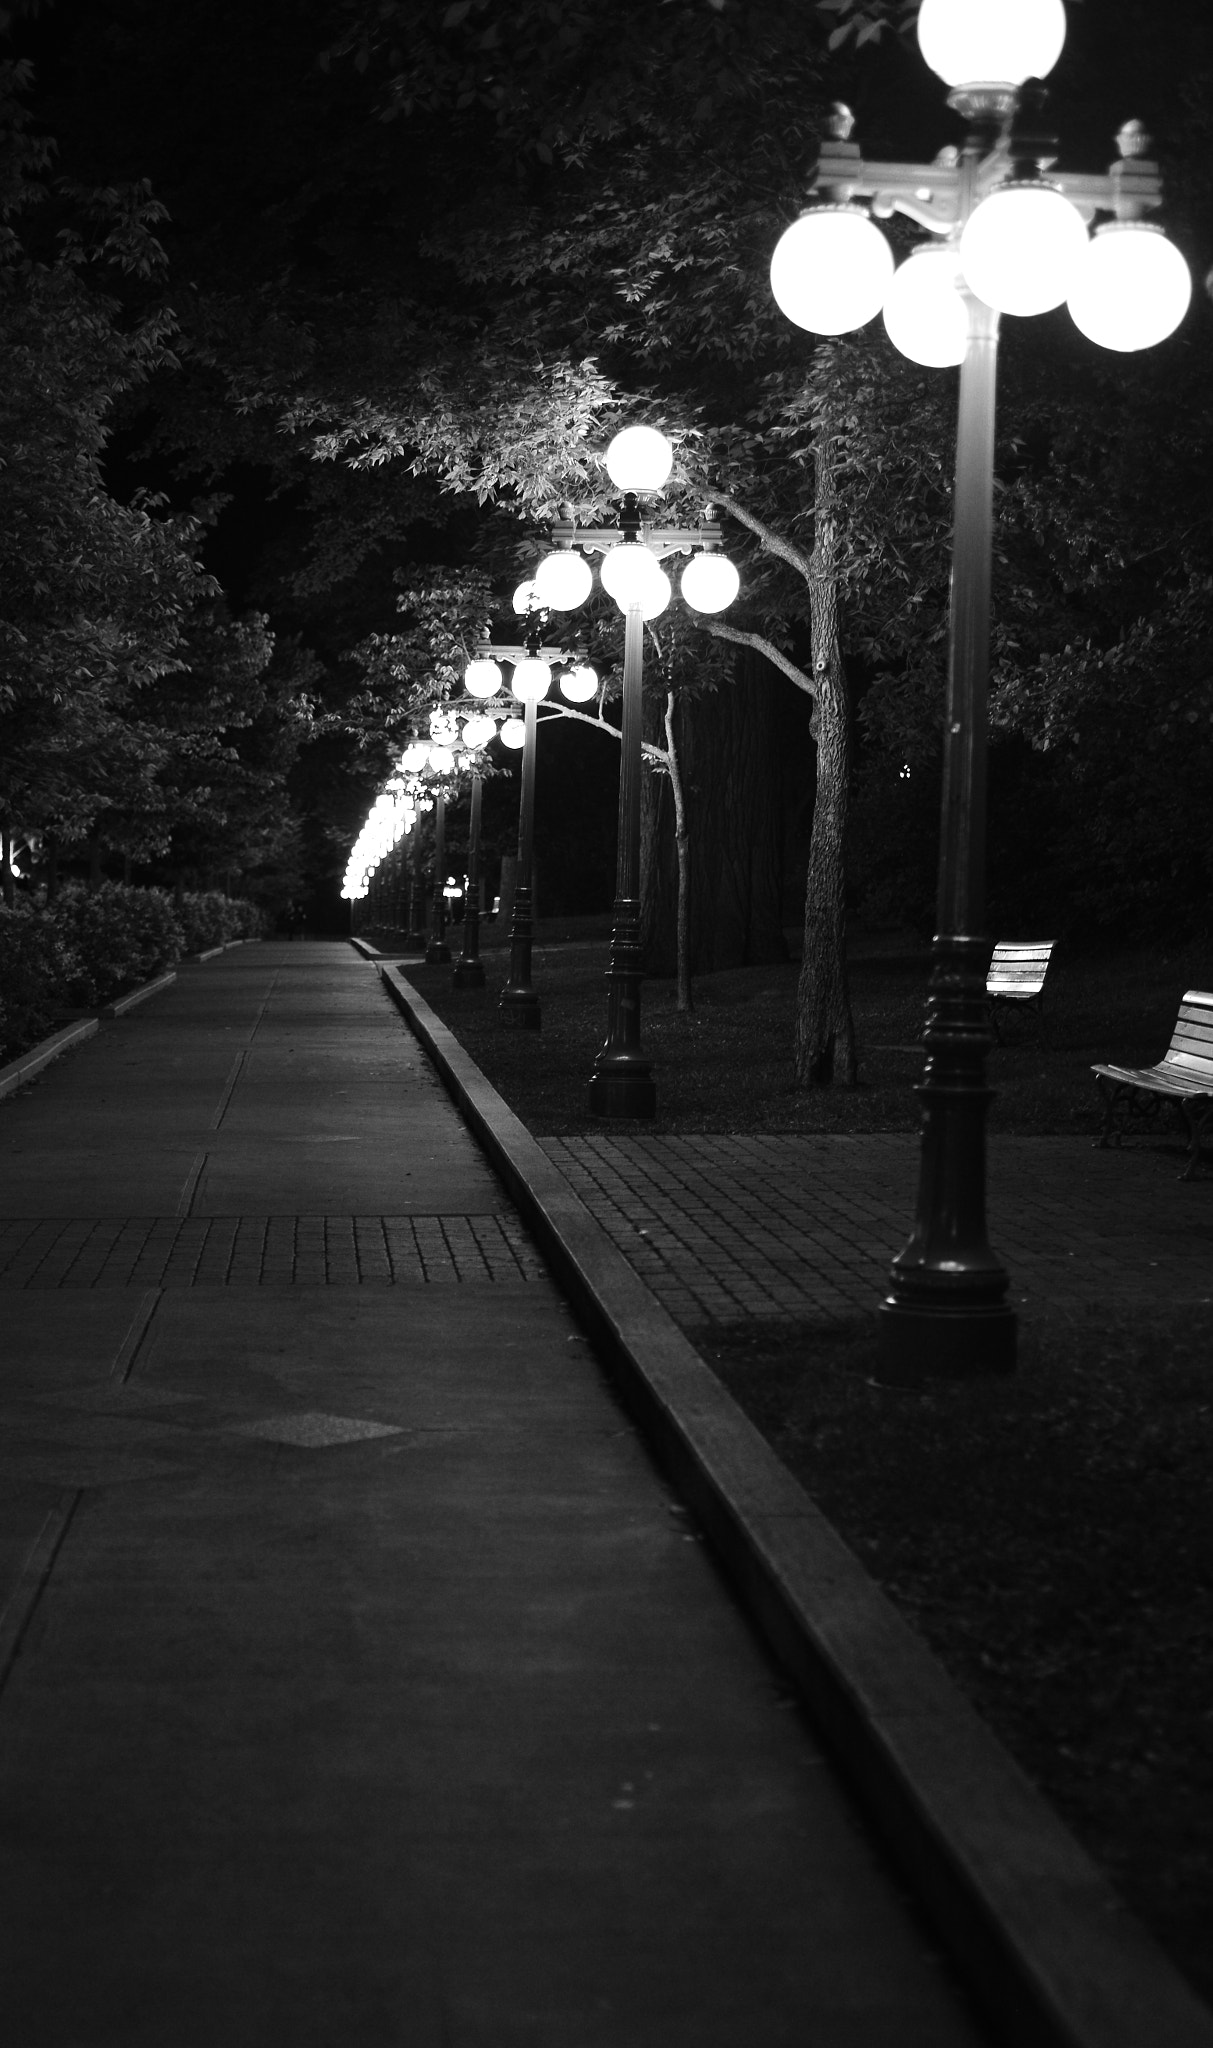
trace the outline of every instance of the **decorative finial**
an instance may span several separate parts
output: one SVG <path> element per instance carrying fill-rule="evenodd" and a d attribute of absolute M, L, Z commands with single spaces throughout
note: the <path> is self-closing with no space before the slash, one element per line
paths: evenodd
<path fill-rule="evenodd" d="M 1126 122 L 1117 133 L 1115 139 L 1121 159 L 1131 160 L 1147 155 L 1151 146 L 1151 138 L 1141 121 L 1134 119 Z"/>

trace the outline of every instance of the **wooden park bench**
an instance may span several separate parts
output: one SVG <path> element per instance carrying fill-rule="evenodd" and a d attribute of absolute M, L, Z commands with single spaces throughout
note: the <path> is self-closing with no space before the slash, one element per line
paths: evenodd
<path fill-rule="evenodd" d="M 1168 1104 L 1173 1106 L 1190 1136 L 1190 1156 L 1182 1179 L 1191 1179 L 1199 1159 L 1202 1132 L 1213 1115 L 1213 991 L 1188 990 L 1182 1000 L 1170 1045 L 1162 1061 L 1150 1068 L 1132 1069 L 1103 1064 L 1092 1067 L 1105 1104 L 1105 1128 L 1098 1145 L 1106 1147 L 1117 1116 L 1121 1120 L 1115 1132 L 1118 1145 L 1130 1116 L 1141 1115 L 1154 1121 Z"/>
<path fill-rule="evenodd" d="M 988 972 L 986 985 L 990 1008 L 990 1019 L 996 1040 L 1001 1043 L 997 1008 L 998 1004 L 1018 1005 L 1035 1010 L 1042 1037 L 1046 1037 L 1043 1013 L 1043 991 L 1045 978 L 1055 940 L 1028 943 L 1004 942 L 995 945 Z"/>

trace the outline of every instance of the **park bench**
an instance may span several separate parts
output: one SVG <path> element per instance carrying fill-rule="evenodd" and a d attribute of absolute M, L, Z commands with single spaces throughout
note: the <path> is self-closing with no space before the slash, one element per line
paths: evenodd
<path fill-rule="evenodd" d="M 1170 1045 L 1163 1059 L 1155 1066 L 1141 1070 L 1101 1064 L 1093 1067 L 1105 1106 L 1105 1127 L 1098 1145 L 1106 1147 L 1117 1116 L 1121 1120 L 1115 1132 L 1118 1145 L 1131 1116 L 1139 1115 L 1155 1121 L 1168 1104 L 1172 1105 L 1189 1134 L 1190 1156 L 1182 1179 L 1191 1179 L 1199 1159 L 1202 1132 L 1213 1115 L 1213 991 L 1189 990 L 1183 997 Z"/>
<path fill-rule="evenodd" d="M 1054 940 L 1029 943 L 1003 942 L 995 945 L 988 972 L 986 986 L 990 1009 L 990 1019 L 996 1040 L 1001 1043 L 997 1008 L 998 1004 L 1019 1005 L 1035 1010 L 1042 1037 L 1047 1037 L 1043 1014 L 1043 989 Z"/>

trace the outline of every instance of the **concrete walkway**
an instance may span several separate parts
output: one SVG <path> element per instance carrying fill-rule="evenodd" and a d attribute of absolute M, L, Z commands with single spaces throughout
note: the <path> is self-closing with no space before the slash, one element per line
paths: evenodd
<path fill-rule="evenodd" d="M 0 1927 L 5 2040 L 21 2048 L 674 2048 L 956 2048 L 985 2039 L 868 1838 L 798 1712 L 644 1452 L 508 1203 L 371 970 L 343 946 L 265 945 L 197 967 L 0 1106 L 0 1311 L 3 1333 L 0 1546 Z"/>

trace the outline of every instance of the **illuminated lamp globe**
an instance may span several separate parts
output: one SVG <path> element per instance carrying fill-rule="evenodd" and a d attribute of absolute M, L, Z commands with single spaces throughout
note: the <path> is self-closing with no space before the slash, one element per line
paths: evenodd
<path fill-rule="evenodd" d="M 770 285 L 778 306 L 792 322 L 813 333 L 838 334 L 862 327 L 879 312 L 893 275 L 894 259 L 888 241 L 861 207 L 841 203 L 817 205 L 800 216 L 782 235 L 771 258 Z"/>
<path fill-rule="evenodd" d="M 424 768 L 428 760 L 429 750 L 425 743 L 415 740 L 407 746 L 401 757 L 400 766 L 405 772 L 415 773 Z"/>
<path fill-rule="evenodd" d="M 736 567 L 728 558 L 714 551 L 706 551 L 693 555 L 683 572 L 680 582 L 681 596 L 693 609 L 706 614 L 722 612 L 738 595 L 740 580 Z"/>
<path fill-rule="evenodd" d="M 428 760 L 430 768 L 437 773 L 448 773 L 454 768 L 454 754 L 451 748 L 444 745 L 434 745 L 428 749 Z"/>
<path fill-rule="evenodd" d="M 452 745 L 458 730 L 457 718 L 447 709 L 434 709 L 430 715 L 430 736 L 432 741 L 443 746 Z"/>
<path fill-rule="evenodd" d="M 521 702 L 537 702 L 546 695 L 551 683 L 551 670 L 547 662 L 536 658 L 527 658 L 518 662 L 513 670 L 512 683 L 512 694 Z"/>
<path fill-rule="evenodd" d="M 621 492 L 661 492 L 669 476 L 673 460 L 673 449 L 667 438 L 657 429 L 642 425 L 625 428 L 615 435 L 606 451 L 606 468 L 612 481 Z"/>
<path fill-rule="evenodd" d="M 560 689 L 565 698 L 574 703 L 586 702 L 595 695 L 598 687 L 598 676 L 592 666 L 583 663 L 576 665 L 559 678 Z"/>
<path fill-rule="evenodd" d="M 656 574 L 642 598 L 640 608 L 643 621 L 649 621 L 663 613 L 671 601 L 673 594 L 673 587 L 669 577 L 658 563 L 654 563 Z"/>
<path fill-rule="evenodd" d="M 958 250 L 964 275 L 972 292 L 988 306 L 1007 314 L 1027 316 L 1043 313 L 1062 303 L 1071 288 L 1088 246 L 1088 233 L 1079 212 L 1058 189 L 1040 180 L 1010 180 L 1000 186 L 976 207 L 962 233 Z"/>
<path fill-rule="evenodd" d="M 910 360 L 928 367 L 955 366 L 962 362 L 967 344 L 968 312 L 960 290 L 961 276 L 955 248 L 930 243 L 915 250 L 897 269 L 884 304 L 883 320 L 891 342 Z"/>
<path fill-rule="evenodd" d="M 657 587 L 656 578 L 666 580 L 652 552 L 642 542 L 624 541 L 610 548 L 604 556 L 600 573 L 603 586 L 623 611 L 638 603 L 643 607 L 646 595 Z"/>
<path fill-rule="evenodd" d="M 571 549 L 560 549 L 546 556 L 540 563 L 534 580 L 535 590 L 541 605 L 552 610 L 571 610 L 581 605 L 589 595 L 592 587 L 592 571 L 584 556 Z"/>
<path fill-rule="evenodd" d="M 478 698 L 486 698 L 495 694 L 501 686 L 502 672 L 498 664 L 489 657 L 478 656 L 467 664 L 464 675 L 465 687 L 470 694 Z"/>
<path fill-rule="evenodd" d="M 922 0 L 917 21 L 918 40 L 924 60 L 951 88 L 980 85 L 1020 86 L 1028 77 L 1044 78 L 1056 64 L 1065 40 L 1066 22 L 1063 0 Z"/>
<path fill-rule="evenodd" d="M 1184 316 L 1191 298 L 1191 277 L 1185 260 L 1159 227 L 1142 221 L 1109 223 L 1097 229 L 1066 301 L 1073 321 L 1084 335 L 1105 348 L 1126 353 L 1152 346 L 1173 332 Z"/>
<path fill-rule="evenodd" d="M 531 611 L 540 608 L 534 579 L 527 579 L 518 585 L 513 594 L 512 607 L 516 614 L 524 615 Z"/>
<path fill-rule="evenodd" d="M 465 720 L 462 730 L 462 740 L 465 747 L 474 750 L 486 745 L 494 736 L 496 729 L 494 718 L 486 715 L 473 715 Z"/>
<path fill-rule="evenodd" d="M 498 735 L 504 746 L 513 751 L 521 750 L 525 743 L 525 726 L 522 720 L 515 718 L 509 718 L 499 728 Z"/>

